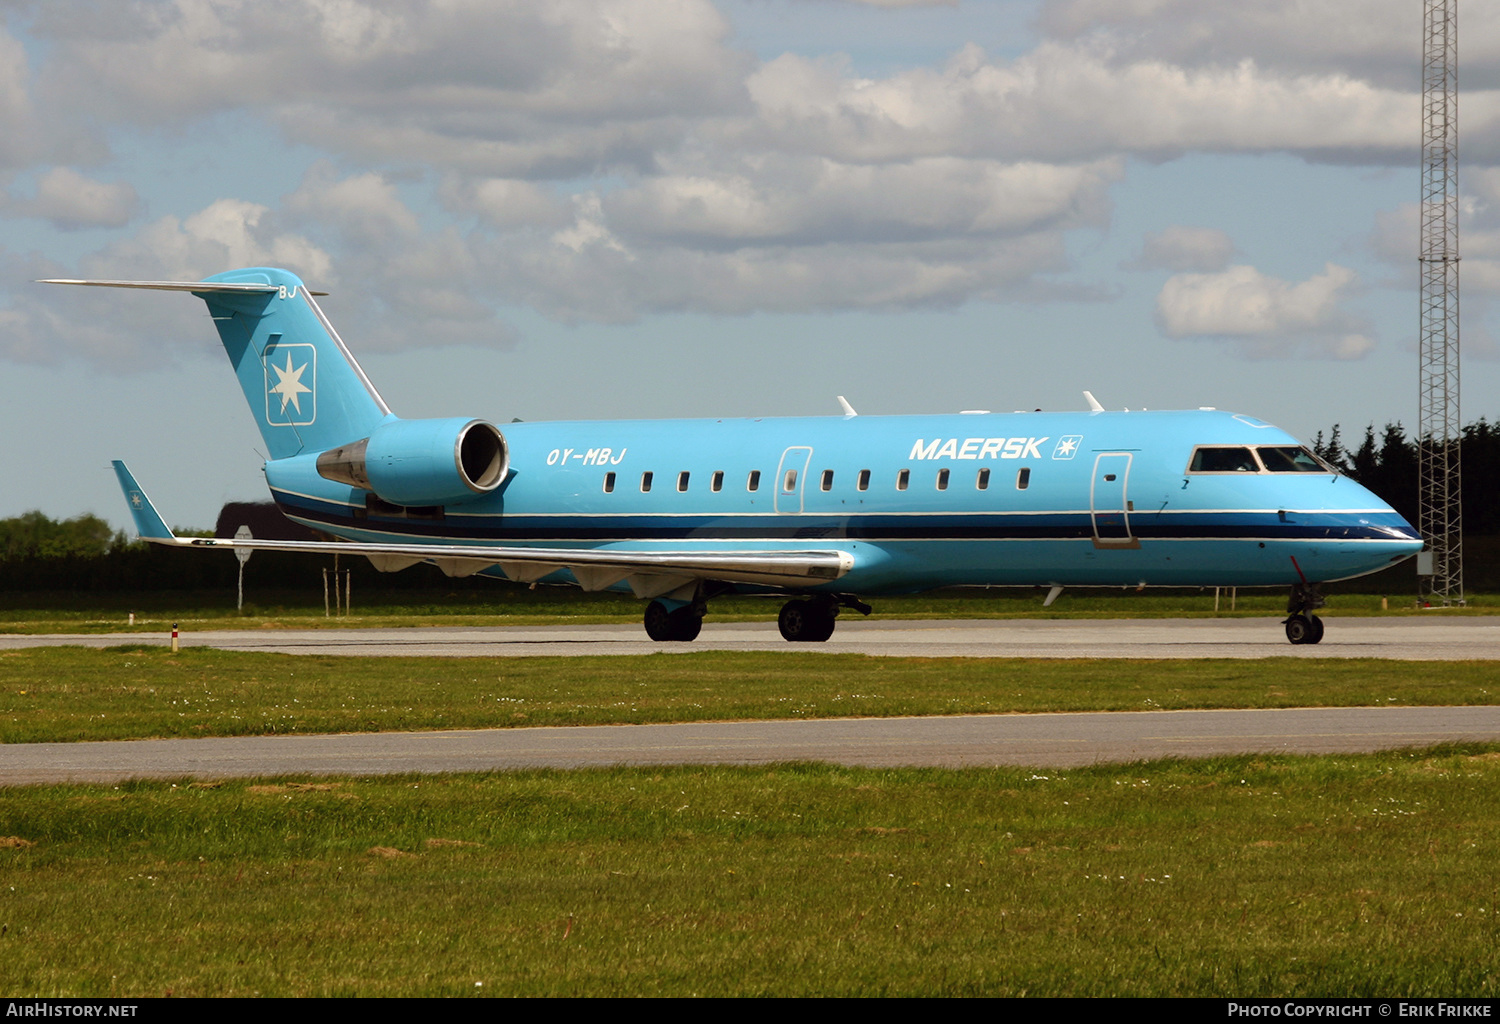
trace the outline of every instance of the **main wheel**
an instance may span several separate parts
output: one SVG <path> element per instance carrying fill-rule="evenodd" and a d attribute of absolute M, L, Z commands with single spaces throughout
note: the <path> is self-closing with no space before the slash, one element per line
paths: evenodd
<path fill-rule="evenodd" d="M 1312 622 L 1321 622 L 1315 618 L 1311 619 L 1303 614 L 1299 613 L 1291 616 L 1284 622 L 1287 639 L 1295 645 L 1314 643 L 1315 628 Z"/>
<path fill-rule="evenodd" d="M 683 642 L 695 640 L 701 631 L 702 619 L 693 612 L 692 606 L 685 605 L 671 612 L 659 601 L 653 601 L 647 606 L 644 617 L 644 625 L 649 638 L 658 642 Z"/>
<path fill-rule="evenodd" d="M 778 617 L 778 626 L 783 637 L 790 642 L 824 642 L 830 638 L 834 630 L 837 608 L 816 601 L 802 600 L 792 600 L 784 605 Z"/>
<path fill-rule="evenodd" d="M 694 614 L 690 606 L 684 606 L 671 613 L 670 617 L 673 622 L 673 635 L 672 639 L 681 642 L 687 642 L 695 640 L 701 632 L 702 618 Z"/>
<path fill-rule="evenodd" d="M 670 612 L 661 602 L 653 601 L 646 608 L 644 616 L 644 625 L 649 638 L 654 641 L 663 642 L 674 639 Z"/>

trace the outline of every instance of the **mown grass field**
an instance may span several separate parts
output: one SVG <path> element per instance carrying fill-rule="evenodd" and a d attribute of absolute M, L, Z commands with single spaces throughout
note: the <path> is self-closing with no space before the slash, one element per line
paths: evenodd
<path fill-rule="evenodd" d="M 1475 746 L 1351 757 L 1250 757 L 1067 770 L 862 770 L 813 765 L 193 782 L 0 788 L 0 992 L 7 996 L 640 995 L 1499 996 L 1496 913 L 1500 906 L 1500 749 Z M 1175 708 L 1495 703 L 1500 673 L 1492 663 L 1360 661 L 1032 661 L 706 652 L 670 656 L 512 659 L 328 658 L 127 645 L 0 652 L 0 742 L 757 718 Z"/>
<path fill-rule="evenodd" d="M 1433 752 L 1309 758 L 1255 757 L 1068 770 L 870 771 L 819 766 L 519 773 L 465 776 L 0 789 L 0 991 L 9 996 L 633 995 L 1500 996 L 1500 878 L 1500 751 L 1457 748 Z"/>
<path fill-rule="evenodd" d="M 875 657 L 853 654 L 702 652 L 669 655 L 514 658 L 327 657 L 187 648 L 175 656 L 160 646 L 126 645 L 102 650 L 62 647 L 0 652 L 0 742 L 23 742 L 719 720 L 1033 712 L 1321 706 L 1480 705 L 1500 701 L 1500 667 L 1491 662 L 1403 662 L 1379 659 L 1174 660 L 943 659 Z"/>

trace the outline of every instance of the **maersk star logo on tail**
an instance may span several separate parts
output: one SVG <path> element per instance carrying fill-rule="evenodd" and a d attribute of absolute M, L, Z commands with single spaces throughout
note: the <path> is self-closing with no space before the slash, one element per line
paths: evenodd
<path fill-rule="evenodd" d="M 313 423 L 316 417 L 316 350 L 312 344 L 293 343 L 268 346 L 265 357 L 267 402 L 266 409 L 266 422 L 271 425 L 307 426 Z"/>

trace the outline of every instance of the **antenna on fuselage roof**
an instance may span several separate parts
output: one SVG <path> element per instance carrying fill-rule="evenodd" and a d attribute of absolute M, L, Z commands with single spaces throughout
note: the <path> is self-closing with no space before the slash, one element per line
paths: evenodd
<path fill-rule="evenodd" d="M 837 399 L 846 418 L 850 418 L 858 415 L 856 411 L 844 396 L 839 395 Z"/>
<path fill-rule="evenodd" d="M 1089 405 L 1091 412 L 1100 412 L 1105 411 L 1104 407 L 1096 399 L 1090 391 L 1084 389 L 1083 394 Z"/>

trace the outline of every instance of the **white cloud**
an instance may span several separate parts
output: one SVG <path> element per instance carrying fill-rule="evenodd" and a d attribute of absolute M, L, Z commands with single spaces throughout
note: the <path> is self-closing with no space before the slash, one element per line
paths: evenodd
<path fill-rule="evenodd" d="M 318 161 L 309 169 L 297 191 L 285 199 L 286 213 L 300 220 L 315 220 L 335 226 L 348 241 L 358 246 L 377 245 L 415 236 L 421 232 L 418 219 L 400 199 L 394 186 L 378 173 L 364 173 L 340 179 L 330 162 Z"/>
<path fill-rule="evenodd" d="M 438 189 L 438 198 L 448 210 L 461 214 L 477 216 L 489 226 L 503 230 L 529 226 L 558 226 L 568 218 L 567 208 L 538 186 L 523 180 L 500 178 L 467 179 L 457 175 L 446 175 Z"/>
<path fill-rule="evenodd" d="M 104 183 L 87 177 L 68 167 L 54 167 L 44 173 L 38 180 L 34 199 L 11 202 L 4 210 L 8 215 L 36 217 L 48 220 L 60 230 L 102 227 L 122 227 L 132 219 L 140 204 L 136 190 L 127 182 Z"/>
<path fill-rule="evenodd" d="M 28 86 L 31 71 L 25 50 L 21 43 L 0 24 L 0 167 L 18 167 L 34 156 L 37 143 L 32 104 Z"/>
<path fill-rule="evenodd" d="M 102 15 L 91 2 L 49 2 L 35 29 L 56 47 L 42 80 L 42 91 L 56 109 L 84 110 L 121 122 L 176 123 L 230 109 L 266 111 L 296 140 L 368 159 L 412 160 L 489 175 L 520 176 L 589 173 L 602 164 L 649 165 L 653 151 L 674 144 L 694 118 L 744 108 L 742 79 L 750 58 L 725 46 L 730 26 L 708 0 L 557 0 L 467 0 L 403 7 L 358 0 L 285 0 L 272 4 L 195 0 L 111 5 Z"/>
<path fill-rule="evenodd" d="M 1158 297 L 1158 319 L 1164 332 L 1174 338 L 1198 336 L 1238 340 L 1249 354 L 1257 356 L 1283 355 L 1302 347 L 1317 355 L 1343 359 L 1361 358 L 1374 346 L 1360 322 L 1343 308 L 1342 304 L 1358 286 L 1358 276 L 1353 270 L 1329 263 L 1322 273 L 1296 284 L 1262 274 L 1253 266 L 1237 265 L 1218 273 L 1176 274 L 1165 283 Z"/>
<path fill-rule="evenodd" d="M 1141 253 L 1137 258 L 1126 265 L 1127 269 L 1165 269 L 1175 271 L 1219 271 L 1227 267 L 1235 251 L 1234 244 L 1226 233 L 1218 229 L 1175 225 L 1146 235 Z"/>
<path fill-rule="evenodd" d="M 727 244 L 877 242 L 1015 235 L 1037 230 L 1102 224 L 1108 213 L 1107 188 L 1123 173 L 1115 160 L 1077 166 L 931 158 L 881 166 L 851 165 L 825 159 L 766 157 L 745 163 L 729 173 L 668 173 L 608 195 L 603 204 L 617 230 L 630 237 L 651 237 L 717 249 Z"/>
<path fill-rule="evenodd" d="M 39 278 L 167 280 L 194 281 L 236 266 L 272 265 L 290 268 L 318 286 L 333 280 L 331 257 L 304 237 L 277 230 L 276 219 L 265 206 L 224 198 L 185 218 L 163 217 L 143 227 L 135 234 L 84 257 L 74 269 L 34 257 L 23 258 L 8 254 L 0 264 L 0 280 L 11 294 L 0 331 L 0 353 L 17 361 L 50 363 L 74 357 L 122 370 L 162 366 L 184 349 L 201 349 L 204 343 L 202 309 L 153 293 L 124 293 L 113 290 L 36 285 Z"/>
<path fill-rule="evenodd" d="M 1205 4 L 1196 0 L 1046 0 L 1037 24 L 1053 39 L 1103 39 L 1126 59 L 1153 58 L 1185 66 L 1234 64 L 1248 56 L 1262 66 L 1297 73 L 1344 73 L 1399 89 L 1414 89 L 1420 78 L 1422 11 L 1408 0 L 1342 0 L 1338 3 L 1309 3 L 1304 0 L 1237 0 L 1233 3 Z M 1500 65 L 1500 10 L 1488 4 L 1463 4 L 1460 19 L 1465 87 L 1494 88 Z"/>
<path fill-rule="evenodd" d="M 1042 8 L 1043 41 L 1023 53 L 992 56 L 970 44 L 939 64 L 867 77 L 847 58 L 786 54 L 763 64 L 736 48 L 731 26 L 709 0 L 449 0 L 414 6 L 363 0 L 177 0 L 99 5 L 88 0 L 51 0 L 28 25 L 41 68 L 12 75 L 19 99 L 77 125 L 82 110 L 108 124 L 190 127 L 230 109 L 268 120 L 320 152 L 298 187 L 272 207 L 227 198 L 182 219 L 160 219 L 83 262 L 121 266 L 120 276 L 183 276 L 255 262 L 285 263 L 325 285 L 341 281 L 379 345 L 510 337 L 492 307 L 520 302 L 562 319 L 628 319 L 661 311 L 745 312 L 884 308 L 1102 291 L 1101 284 L 1065 284 L 1069 232 L 1108 230 L 1111 189 L 1135 157 L 1158 161 L 1185 152 L 1292 153 L 1311 160 L 1410 162 L 1417 111 L 1416 83 L 1370 71 L 1391 55 L 1387 0 L 1370 0 L 1373 16 L 1321 50 L 1274 32 L 1277 16 L 1316 31 L 1328 17 L 1292 0 L 1250 0 L 1231 9 L 1187 7 L 1185 0 L 1058 0 Z M 1148 235 L 1132 267 L 1174 271 L 1158 311 L 1168 333 L 1252 339 L 1262 348 L 1294 335 L 1303 351 L 1354 350 L 1365 329 L 1342 311 L 1356 284 L 1329 272 L 1295 285 L 1229 265 L 1235 247 L 1221 230 L 1175 225 Z M 95 183 L 90 203 L 81 188 L 48 191 L 54 222 L 124 223 L 128 186 Z M 1481 137 L 1500 102 L 1486 93 L 1465 96 L 1465 115 Z M 0 126 L 7 116 L 6 38 L 0 36 Z M 1298 313 L 1321 293 L 1332 305 L 1322 318 Z"/>
<path fill-rule="evenodd" d="M 1288 151 L 1316 158 L 1409 162 L 1419 102 L 1414 92 L 1380 88 L 1344 74 L 1290 76 L 1269 72 L 1247 59 L 1232 65 L 1187 68 L 1158 60 L 1117 62 L 1110 51 L 1087 43 L 1071 46 L 1045 43 L 1014 61 L 993 61 L 971 44 L 938 70 L 918 68 L 878 80 L 858 78 L 839 62 L 784 55 L 758 68 L 747 82 L 759 116 L 743 129 L 751 138 L 787 149 L 821 153 L 845 160 L 884 161 L 942 154 L 1012 159 L 1078 160 L 1132 152 L 1157 160 L 1189 151 L 1226 152 Z"/>

